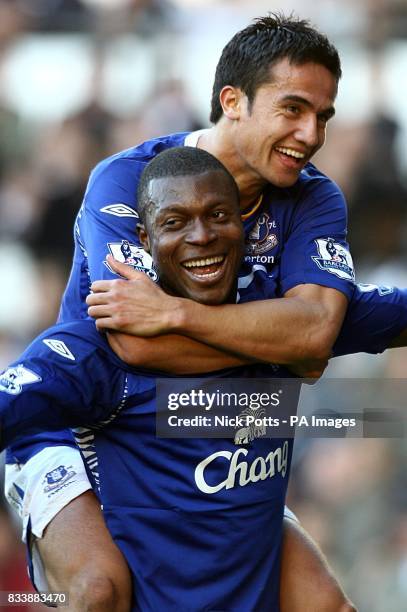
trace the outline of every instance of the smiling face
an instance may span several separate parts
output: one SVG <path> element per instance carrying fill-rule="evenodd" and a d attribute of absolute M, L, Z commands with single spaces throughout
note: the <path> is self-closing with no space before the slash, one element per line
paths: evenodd
<path fill-rule="evenodd" d="M 154 204 L 150 206 L 146 221 L 146 227 L 139 230 L 140 239 L 145 249 L 151 254 L 159 275 L 163 288 L 176 295 L 186 297 L 205 304 L 220 304 L 228 300 L 234 292 L 237 274 L 242 260 L 244 249 L 244 236 L 237 196 L 229 178 L 223 171 L 208 171 L 200 175 L 168 177 L 151 180 L 149 184 L 149 201 Z"/>
<path fill-rule="evenodd" d="M 288 59 L 283 59 L 272 66 L 270 82 L 260 86 L 250 106 L 247 96 L 238 89 L 226 87 L 221 94 L 225 116 L 234 120 L 231 125 L 233 132 L 233 144 L 242 170 L 251 173 L 256 177 L 280 187 L 289 187 L 295 183 L 301 170 L 310 159 L 324 144 L 327 121 L 334 115 L 333 106 L 337 91 L 337 83 L 333 74 L 324 66 L 314 63 L 307 63 L 300 65 L 289 64 Z"/>

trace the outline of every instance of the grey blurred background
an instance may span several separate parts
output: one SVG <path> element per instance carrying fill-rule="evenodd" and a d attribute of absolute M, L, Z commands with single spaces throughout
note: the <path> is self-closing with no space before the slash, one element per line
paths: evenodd
<path fill-rule="evenodd" d="M 406 252 L 407 248 L 407 0 L 303 0 L 281 2 L 249 0 L 0 0 L 0 370 L 13 360 L 36 333 L 54 322 L 72 257 L 72 226 L 91 168 L 103 157 L 157 135 L 207 126 L 211 88 L 216 62 L 226 41 L 254 17 L 279 9 L 306 17 L 329 35 L 341 52 L 344 73 L 337 102 L 337 116 L 329 126 L 327 143 L 316 159 L 317 165 L 340 184 L 349 202 L 349 236 L 359 281 L 407 286 Z M 289 501 L 306 528 L 320 543 L 361 612 L 402 612 L 407 600 L 406 441 L 378 439 L 297 441 Z M 407 378 L 407 349 L 398 349 L 379 357 L 359 356 L 341 359 L 329 365 L 328 377 Z M 27 589 L 23 554 L 12 519 L 0 503 L 0 590 Z"/>

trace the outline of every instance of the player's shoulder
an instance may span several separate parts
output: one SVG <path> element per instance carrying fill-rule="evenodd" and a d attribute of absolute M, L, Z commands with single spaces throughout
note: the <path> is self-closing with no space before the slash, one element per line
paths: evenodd
<path fill-rule="evenodd" d="M 322 172 L 314 165 L 308 162 L 300 173 L 298 179 L 292 186 L 280 188 L 276 187 L 271 184 L 267 187 L 267 193 L 271 202 L 282 202 L 285 209 L 291 205 L 292 210 L 298 212 L 303 209 L 310 211 L 319 208 L 334 210 L 335 209 L 339 210 L 346 215 L 346 203 L 342 192 L 339 186 L 329 177 Z M 325 206 L 329 200 L 329 207 Z"/>
<path fill-rule="evenodd" d="M 167 149 L 184 145 L 185 139 L 188 133 L 178 133 L 150 140 L 129 149 L 122 151 L 103 160 L 95 167 L 91 173 L 85 194 L 81 215 L 85 213 L 98 217 L 100 212 L 115 216 L 116 218 L 137 217 L 137 185 L 144 167 L 159 153 Z"/>
<path fill-rule="evenodd" d="M 313 228 L 319 224 L 324 227 L 324 233 L 328 232 L 337 233 L 337 229 L 328 227 L 326 223 L 339 223 L 341 231 L 345 231 L 347 220 L 347 208 L 344 196 L 338 185 L 311 163 L 307 163 L 294 184 L 289 187 L 278 187 L 268 184 L 265 201 L 270 208 L 273 214 L 280 214 L 289 222 L 294 223 L 299 220 L 311 219 Z"/>
<path fill-rule="evenodd" d="M 311 184 L 320 182 L 324 183 L 335 184 L 335 182 L 323 172 L 312 163 L 308 162 L 300 173 L 298 180 L 299 184 Z"/>
<path fill-rule="evenodd" d="M 313 164 L 308 162 L 300 174 L 297 182 L 293 188 L 298 194 L 303 196 L 312 193 L 313 197 L 317 195 L 324 198 L 334 195 L 343 197 L 342 191 L 335 181 L 326 175 Z"/>
<path fill-rule="evenodd" d="M 108 157 L 103 160 L 96 165 L 91 174 L 90 185 L 102 175 L 113 172 L 115 173 L 126 172 L 135 175 L 140 174 L 145 165 L 153 158 L 161 152 L 169 148 L 180 146 L 184 145 L 185 139 L 189 133 L 187 132 L 181 132 L 151 139 L 135 146 L 119 152 Z"/>
<path fill-rule="evenodd" d="M 107 342 L 100 338 L 94 323 L 89 321 L 76 321 L 65 324 L 60 324 L 47 329 L 35 339 L 25 350 L 0 376 L 0 390 L 13 395 L 19 395 L 23 388 L 34 383 L 43 383 L 47 380 L 51 386 L 60 384 L 64 379 L 64 375 L 74 378 L 82 384 L 89 378 L 98 377 L 102 382 L 107 381 L 112 382 L 112 372 L 117 372 L 120 377 L 120 369 L 112 369 L 112 363 Z"/>
<path fill-rule="evenodd" d="M 24 355 L 42 357 L 52 360 L 61 361 L 73 365 L 82 362 L 92 355 L 103 353 L 107 356 L 112 352 L 104 335 L 100 334 L 97 329 L 93 320 L 76 320 L 65 323 L 60 323 L 49 328 L 40 334 L 27 348 Z"/>
<path fill-rule="evenodd" d="M 347 216 L 347 208 L 345 199 L 341 189 L 335 182 L 311 163 L 307 163 L 301 172 L 298 179 L 294 185 L 287 189 L 289 199 L 293 205 L 293 209 L 299 214 L 305 214 L 315 216 L 324 215 L 324 217 L 342 219 L 346 224 Z"/>

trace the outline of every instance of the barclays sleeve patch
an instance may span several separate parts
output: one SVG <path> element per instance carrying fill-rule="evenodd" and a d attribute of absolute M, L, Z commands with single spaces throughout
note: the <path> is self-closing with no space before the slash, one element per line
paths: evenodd
<path fill-rule="evenodd" d="M 40 382 L 42 379 L 39 375 L 26 367 L 21 363 L 16 366 L 8 368 L 5 372 L 0 375 L 0 391 L 2 391 L 12 395 L 18 395 L 22 390 L 24 385 Z"/>
<path fill-rule="evenodd" d="M 355 276 L 352 258 L 348 250 L 341 244 L 330 238 L 315 240 L 318 251 L 318 256 L 312 256 L 313 260 L 319 268 L 342 279 L 346 280 L 355 281 Z"/>
<path fill-rule="evenodd" d="M 110 243 L 106 244 L 112 256 L 119 261 L 133 267 L 135 270 L 143 272 L 152 280 L 157 283 L 158 279 L 158 275 L 154 267 L 152 258 L 148 253 L 138 246 L 129 242 L 130 241 L 124 239 L 120 242 Z M 104 263 L 109 270 L 113 272 L 107 262 L 105 260 Z"/>

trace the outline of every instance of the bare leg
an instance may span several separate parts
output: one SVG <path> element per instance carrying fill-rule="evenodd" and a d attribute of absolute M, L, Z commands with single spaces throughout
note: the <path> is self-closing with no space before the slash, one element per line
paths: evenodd
<path fill-rule="evenodd" d="M 46 529 L 44 536 L 36 542 L 42 560 L 45 567 L 48 584 L 51 592 L 66 591 L 69 595 L 69 606 L 62 609 L 74 612 L 129 612 L 131 602 L 131 579 L 129 570 L 123 555 L 113 541 L 107 528 L 96 496 L 92 492 L 87 491 L 72 501 L 56 515 Z"/>
<path fill-rule="evenodd" d="M 347 597 L 339 584 L 321 551 L 306 531 L 295 521 L 285 517 L 284 522 L 281 578 L 280 585 L 280 606 L 281 612 L 356 612 L 356 609 Z"/>

